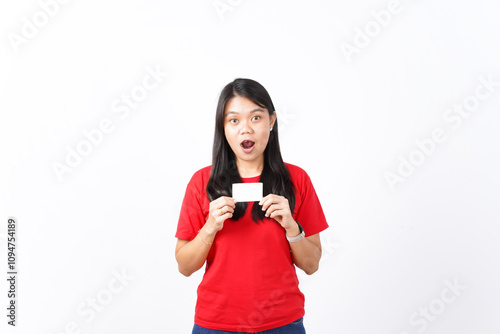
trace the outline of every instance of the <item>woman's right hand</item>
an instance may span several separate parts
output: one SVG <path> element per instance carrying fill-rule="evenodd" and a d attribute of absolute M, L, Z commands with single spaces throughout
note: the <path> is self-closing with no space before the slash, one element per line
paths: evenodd
<path fill-rule="evenodd" d="M 234 198 L 222 196 L 210 202 L 209 211 L 209 216 L 204 228 L 207 234 L 212 235 L 216 233 L 222 229 L 225 220 L 232 217 L 234 212 L 236 201 Z"/>

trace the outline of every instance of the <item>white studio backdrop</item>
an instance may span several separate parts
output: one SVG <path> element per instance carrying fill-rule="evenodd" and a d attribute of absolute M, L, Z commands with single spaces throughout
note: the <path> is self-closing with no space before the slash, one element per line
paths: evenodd
<path fill-rule="evenodd" d="M 310 277 L 299 272 L 300 286 L 306 297 L 306 328 L 308 334 L 335 334 L 500 333 L 499 236 L 500 49 L 499 4 L 494 1 L 409 0 L 357 1 L 247 1 L 243 0 L 167 1 L 152 0 L 100 1 L 27 0 L 1 3 L 0 180 L 0 238 L 2 277 L 7 276 L 7 223 L 9 216 L 17 219 L 17 294 L 16 327 L 8 325 L 8 281 L 0 280 L 2 315 L 1 333 L 191 333 L 197 289 L 203 269 L 188 278 L 178 273 L 174 255 L 176 225 L 185 188 L 194 171 L 210 164 L 216 102 L 221 88 L 236 77 L 254 78 L 268 88 L 277 110 L 282 151 L 285 161 L 301 166 L 311 177 L 331 227 L 322 233 L 323 255 L 319 271 Z"/>

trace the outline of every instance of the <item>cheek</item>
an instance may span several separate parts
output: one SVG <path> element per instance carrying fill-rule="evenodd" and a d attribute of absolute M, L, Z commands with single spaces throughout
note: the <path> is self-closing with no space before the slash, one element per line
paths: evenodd
<path fill-rule="evenodd" d="M 229 128 L 225 128 L 225 135 L 226 139 L 231 146 L 235 145 L 235 144 L 237 141 L 237 133 L 236 133 Z"/>
<path fill-rule="evenodd" d="M 270 134 L 265 130 L 264 130 L 259 133 L 259 142 L 264 146 L 266 146 L 268 142 Z"/>

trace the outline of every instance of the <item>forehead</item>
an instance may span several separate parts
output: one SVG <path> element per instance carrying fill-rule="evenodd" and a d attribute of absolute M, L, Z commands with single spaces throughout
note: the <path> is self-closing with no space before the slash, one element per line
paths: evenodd
<path fill-rule="evenodd" d="M 266 111 L 266 109 L 256 104 L 246 97 L 236 96 L 229 100 L 226 104 L 225 109 L 225 115 L 232 115 L 250 113 L 261 113 Z"/>

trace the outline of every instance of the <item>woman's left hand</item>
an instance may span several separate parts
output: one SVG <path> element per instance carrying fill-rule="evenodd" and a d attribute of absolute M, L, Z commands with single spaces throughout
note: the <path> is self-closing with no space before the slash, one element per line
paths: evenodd
<path fill-rule="evenodd" d="M 263 197 L 259 203 L 262 207 L 263 211 L 266 211 L 265 216 L 270 218 L 274 218 L 285 230 L 289 230 L 297 225 L 292 217 L 292 215 L 289 204 L 288 199 L 282 196 L 272 194 Z"/>

